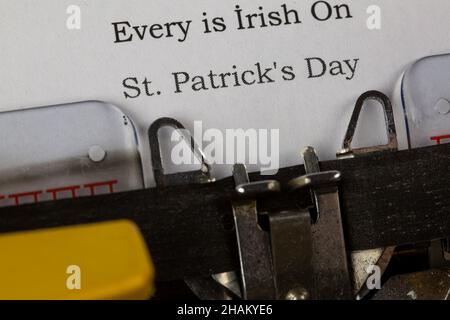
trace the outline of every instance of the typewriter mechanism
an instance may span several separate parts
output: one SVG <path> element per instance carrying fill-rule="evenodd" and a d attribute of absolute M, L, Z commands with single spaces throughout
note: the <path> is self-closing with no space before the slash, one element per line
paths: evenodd
<path fill-rule="evenodd" d="M 133 122 L 118 109 L 102 102 L 89 102 L 3 113 L 0 117 L 0 126 L 5 132 L 13 126 L 27 147 L 19 150 L 5 139 L 0 145 L 4 157 L 0 165 L 1 186 L 0 191 L 0 246 L 3 256 L 0 268 L 0 299 L 161 299 L 182 298 L 234 300 L 280 299 L 284 300 L 425 299 L 447 299 L 450 294 L 450 160 L 450 145 L 444 143 L 447 136 L 441 131 L 435 133 L 427 146 L 414 145 L 408 150 L 399 150 L 392 106 L 387 96 L 377 91 L 369 91 L 359 96 L 336 160 L 320 162 L 313 147 L 299 148 L 298 166 L 283 168 L 271 176 L 248 172 L 244 164 L 235 163 L 232 177 L 216 180 L 211 173 L 211 166 L 194 140 L 179 121 L 171 118 L 160 118 L 151 125 L 148 132 L 153 173 L 157 187 L 145 189 L 138 143 Z M 176 173 L 165 173 L 161 153 L 162 146 L 158 134 L 165 126 L 180 131 L 201 164 L 198 170 Z M 360 113 L 367 100 L 377 100 L 384 110 L 388 144 L 354 149 L 352 143 Z M 48 117 L 55 112 L 62 121 L 51 123 Z M 90 130 L 86 132 L 76 131 L 82 125 Z M 413 134 L 414 142 L 418 141 L 418 134 Z"/>

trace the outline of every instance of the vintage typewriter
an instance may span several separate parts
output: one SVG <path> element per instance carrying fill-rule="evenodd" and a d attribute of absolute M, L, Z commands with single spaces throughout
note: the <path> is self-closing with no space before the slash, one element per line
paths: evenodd
<path fill-rule="evenodd" d="M 369 91 L 359 96 L 336 160 L 320 162 L 313 147 L 299 148 L 299 165 L 281 169 L 271 176 L 248 172 L 243 164 L 235 164 L 232 177 L 215 180 L 210 171 L 211 167 L 192 137 L 176 119 L 162 118 L 155 121 L 147 131 L 156 188 L 145 188 L 140 152 L 145 146 L 139 144 L 133 121 L 119 109 L 107 103 L 93 101 L 16 111 L 0 114 L 1 149 L 0 172 L 0 249 L 2 256 L 0 267 L 0 299 L 149 299 L 193 298 L 204 299 L 275 299 L 298 300 L 347 299 L 447 299 L 450 293 L 450 144 L 444 144 L 450 138 L 450 97 L 445 86 L 450 80 L 450 73 L 436 72 L 448 55 L 419 60 L 404 73 L 400 92 L 408 129 L 409 149 L 399 151 L 391 101 L 381 92 Z M 158 133 L 167 126 L 180 132 L 201 164 L 198 170 L 175 173 L 165 173 L 161 153 L 162 145 Z M 352 142 L 360 114 L 367 100 L 375 100 L 383 107 L 388 140 L 386 145 L 353 149 Z"/>

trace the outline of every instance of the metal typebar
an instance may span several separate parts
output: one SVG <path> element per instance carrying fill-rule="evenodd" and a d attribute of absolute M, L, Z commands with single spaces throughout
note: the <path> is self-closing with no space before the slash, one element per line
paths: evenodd
<path fill-rule="evenodd" d="M 0 209 L 0 232 L 25 230 L 127 218 L 138 224 L 151 251 L 159 280 L 179 279 L 184 277 L 205 275 L 239 269 L 238 253 L 235 232 L 232 227 L 232 210 L 231 201 L 235 195 L 235 185 L 232 177 L 218 181 L 200 185 L 178 186 L 141 190 L 122 193 L 4 208 Z M 450 144 L 395 152 L 381 152 L 348 159 L 320 162 L 321 171 L 338 170 L 342 175 L 342 181 L 338 184 L 343 227 L 348 249 L 359 250 L 411 243 L 443 238 L 450 236 Z M 258 201 L 259 211 L 275 212 L 312 206 L 310 193 L 306 190 L 298 193 L 283 192 L 279 194 L 261 197 Z M 303 165 L 282 169 L 272 178 L 278 180 L 283 188 L 289 180 L 305 173 Z M 251 174 L 250 181 L 266 180 L 267 176 Z"/>
<path fill-rule="evenodd" d="M 348 262 L 348 254 L 346 248 L 346 244 L 342 222 L 338 189 L 337 184 L 342 177 L 340 172 L 336 171 L 320 171 L 319 161 L 315 151 L 312 147 L 308 147 L 303 150 L 302 155 L 304 160 L 306 175 L 290 181 L 290 186 L 295 189 L 310 186 L 317 213 L 317 217 L 315 222 L 312 227 L 312 244 L 313 249 L 312 262 L 314 273 L 316 291 L 315 295 L 317 299 L 349 299 L 351 296 L 351 286 Z"/>
<path fill-rule="evenodd" d="M 257 200 L 249 199 L 233 201 L 233 211 L 240 261 L 240 267 L 241 273 L 243 298 L 251 300 L 260 299 L 275 299 L 275 284 L 272 277 L 272 260 L 269 254 L 270 250 L 270 243 L 269 234 L 260 228 L 258 221 Z M 237 188 L 245 192 L 245 187 L 251 187 L 245 166 L 241 164 L 235 164 L 233 171 L 233 175 Z M 264 191 L 270 190 L 269 185 L 270 181 L 265 188 L 261 189 Z"/>
<path fill-rule="evenodd" d="M 307 300 L 315 297 L 311 293 L 314 286 L 313 282 L 312 253 L 311 218 L 308 210 L 300 211 L 286 211 L 269 214 L 272 255 L 273 259 L 277 295 L 277 299 L 286 299 Z"/>

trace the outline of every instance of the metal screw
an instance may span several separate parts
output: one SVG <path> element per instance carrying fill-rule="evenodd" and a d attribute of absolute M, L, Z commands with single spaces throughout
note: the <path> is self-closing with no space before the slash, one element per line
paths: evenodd
<path fill-rule="evenodd" d="M 290 290 L 286 295 L 285 300 L 308 300 L 310 299 L 310 295 L 308 291 L 306 289 L 302 288 L 297 288 Z"/>
<path fill-rule="evenodd" d="M 444 115 L 450 113 L 450 103 L 448 100 L 444 99 L 441 99 L 436 103 L 435 108 L 439 114 Z"/>
<path fill-rule="evenodd" d="M 88 156 L 91 161 L 96 162 L 100 162 L 104 160 L 106 156 L 106 151 L 101 147 L 97 145 L 93 145 L 95 146 L 91 146 L 88 151 Z"/>

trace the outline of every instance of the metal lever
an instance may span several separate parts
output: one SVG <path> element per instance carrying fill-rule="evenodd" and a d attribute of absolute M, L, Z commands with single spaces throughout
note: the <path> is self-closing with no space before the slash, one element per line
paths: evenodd
<path fill-rule="evenodd" d="M 347 129 L 343 142 L 342 149 L 336 153 L 338 159 L 363 155 L 383 151 L 398 151 L 398 143 L 392 105 L 389 98 L 381 92 L 372 90 L 364 93 L 358 98 Z M 383 108 L 386 128 L 388 140 L 388 144 L 384 145 L 375 146 L 356 149 L 352 149 L 351 144 L 364 102 L 371 99 L 380 102 Z M 369 265 L 377 264 L 383 274 L 396 247 L 388 247 L 376 249 L 352 252 L 351 256 L 353 275 L 353 282 L 357 295 L 357 299 L 362 299 L 370 290 L 365 283 L 368 276 L 366 269 Z"/>
<path fill-rule="evenodd" d="M 185 128 L 180 122 L 172 118 L 160 118 L 153 122 L 148 131 L 149 140 L 152 162 L 154 178 L 158 187 L 165 187 L 175 185 L 204 183 L 208 183 L 214 181 L 210 173 L 210 168 L 202 151 L 198 146 L 191 134 Z M 185 140 L 189 142 L 193 154 L 201 164 L 200 170 L 170 174 L 164 174 L 164 171 L 162 162 L 160 144 L 158 134 L 159 130 L 164 127 L 171 127 L 177 130 Z M 235 298 L 235 293 L 224 286 L 218 281 L 213 278 L 220 275 L 213 275 L 200 278 L 192 278 L 184 279 L 189 288 L 201 299 L 215 299 L 226 300 Z"/>
<path fill-rule="evenodd" d="M 248 200 L 234 202 L 233 207 L 240 259 L 243 293 L 244 299 L 279 299 L 304 300 L 312 298 L 310 292 L 313 286 L 312 281 L 312 251 L 311 218 L 308 210 L 296 211 L 285 211 L 268 214 L 270 229 L 270 243 L 269 234 L 261 229 L 258 223 L 258 214 L 254 198 L 261 195 L 280 191 L 280 184 L 274 180 L 250 182 L 244 164 L 235 164 L 234 169 L 235 189 L 237 193 Z"/>
<path fill-rule="evenodd" d="M 389 98 L 384 94 L 378 91 L 373 90 L 364 93 L 358 98 L 345 135 L 341 150 L 337 152 L 337 157 L 340 158 L 352 156 L 359 154 L 363 154 L 380 151 L 396 151 L 398 148 L 398 143 L 392 105 Z M 363 106 L 366 101 L 371 99 L 380 102 L 384 111 L 386 130 L 387 131 L 388 143 L 384 145 L 354 149 L 351 146 L 359 117 Z"/>
<path fill-rule="evenodd" d="M 268 233 L 262 230 L 258 223 L 258 215 L 257 211 L 256 200 L 252 199 L 244 199 L 233 201 L 232 205 L 236 231 L 239 254 L 243 298 L 252 300 L 259 299 L 275 299 L 275 286 L 272 274 L 272 260 L 270 254 L 270 243 Z M 236 186 L 236 191 L 244 197 L 252 197 L 260 193 L 275 192 L 281 190 L 278 182 L 274 181 L 250 183 L 246 169 L 243 164 L 235 164 L 233 168 L 233 174 Z"/>
<path fill-rule="evenodd" d="M 215 180 L 211 178 L 210 171 L 210 167 L 206 160 L 204 155 L 189 132 L 185 128 L 181 123 L 174 119 L 170 118 L 160 118 L 152 123 L 148 131 L 149 140 L 151 155 L 154 176 L 157 186 L 163 186 L 198 183 L 207 183 Z M 173 174 L 164 174 L 163 166 L 161 156 L 160 142 L 159 141 L 158 134 L 159 130 L 164 127 L 171 127 L 179 131 L 179 132 L 189 143 L 191 150 L 195 157 L 200 161 L 201 165 L 200 170 L 187 172 L 181 172 Z"/>
<path fill-rule="evenodd" d="M 312 245 L 313 249 L 312 262 L 314 273 L 314 284 L 315 288 L 313 294 L 314 299 L 350 299 L 352 294 L 345 242 L 342 224 L 338 190 L 336 183 L 340 180 L 341 176 L 340 172 L 334 171 L 320 172 L 319 162 L 315 151 L 312 147 L 308 147 L 301 153 L 305 163 L 306 175 L 298 178 L 292 179 L 289 183 L 290 187 L 294 190 L 299 188 L 310 187 L 315 202 L 317 213 L 317 217 L 312 227 Z"/>
<path fill-rule="evenodd" d="M 320 216 L 320 212 L 319 208 L 320 204 L 318 200 L 316 189 L 322 186 L 326 186 L 331 184 L 336 183 L 341 179 L 341 173 L 338 171 L 331 171 L 319 172 L 319 169 L 314 166 L 319 163 L 314 149 L 311 147 L 307 147 L 302 153 L 304 158 L 306 174 L 302 176 L 293 179 L 289 181 L 289 185 L 293 191 L 294 190 L 307 187 L 311 188 L 311 193 L 316 209 L 316 215 L 312 218 L 314 223 L 316 223 Z M 316 170 L 318 171 L 311 171 Z"/>

